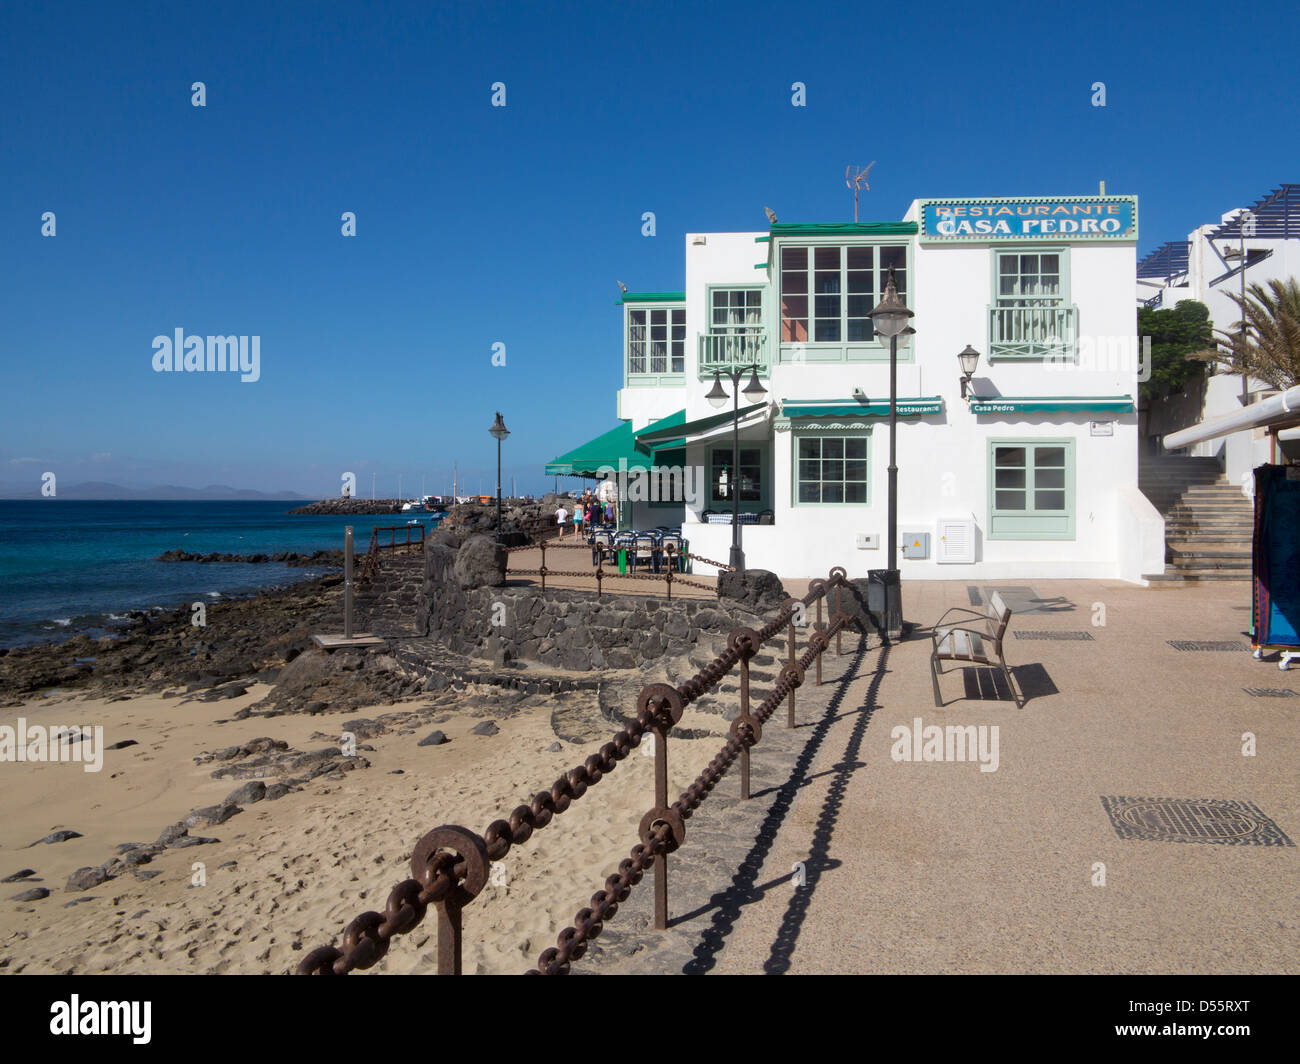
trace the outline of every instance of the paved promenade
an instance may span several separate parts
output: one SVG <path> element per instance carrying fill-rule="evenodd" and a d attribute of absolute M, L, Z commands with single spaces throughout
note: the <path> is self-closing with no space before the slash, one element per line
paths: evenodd
<path fill-rule="evenodd" d="M 788 732 L 781 710 L 754 751 L 754 799 L 740 803 L 734 770 L 689 822 L 685 846 L 670 859 L 670 930 L 650 929 L 652 890 L 647 877 L 574 970 L 578 972 L 873 973 L 1294 973 L 1300 970 L 1300 851 L 1278 838 L 1300 841 L 1300 697 L 1246 691 L 1300 692 L 1300 672 L 1251 658 L 1247 581 L 1152 590 L 1099 581 L 1023 581 L 1001 590 L 1014 611 L 1006 654 L 1029 701 L 1019 710 L 987 669 L 956 669 L 942 678 L 946 708 L 933 707 L 926 631 L 890 648 L 846 637 L 844 657 L 826 656 L 825 687 L 800 689 L 799 727 Z M 911 730 L 918 716 L 923 725 L 997 726 L 997 771 L 973 763 L 894 761 L 895 727 Z M 928 627 L 945 608 L 985 598 L 993 588 L 956 582 L 904 583 L 905 617 Z M 1102 797 L 1245 801 L 1254 809 L 1203 805 L 1170 812 L 1147 807 L 1115 812 L 1131 838 L 1118 835 Z M 1161 824 L 1234 838 L 1233 844 L 1158 839 Z M 804 886 L 792 883 L 795 863 L 806 869 Z M 1254 756 L 1243 756 L 1244 734 L 1254 736 Z M 1200 648 L 1177 650 L 1169 641 L 1186 641 Z M 1242 650 L 1207 649 L 1236 642 Z"/>

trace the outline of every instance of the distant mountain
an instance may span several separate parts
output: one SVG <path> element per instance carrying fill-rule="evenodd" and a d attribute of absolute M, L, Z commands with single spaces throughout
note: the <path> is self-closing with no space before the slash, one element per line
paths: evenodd
<path fill-rule="evenodd" d="M 56 498 L 72 500 L 117 500 L 188 501 L 289 500 L 312 499 L 315 497 L 289 491 L 269 493 L 248 489 L 239 489 L 224 485 L 211 485 L 198 489 L 173 485 L 165 485 L 136 489 L 108 482 L 84 482 L 70 485 L 58 484 Z M 0 498 L 17 499 L 36 499 L 42 497 L 39 488 L 9 483 L 0 485 Z"/>

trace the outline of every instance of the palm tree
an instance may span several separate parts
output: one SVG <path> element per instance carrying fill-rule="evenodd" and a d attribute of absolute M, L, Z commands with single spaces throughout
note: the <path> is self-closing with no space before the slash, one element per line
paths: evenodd
<path fill-rule="evenodd" d="M 1236 294 L 1229 295 L 1242 314 L 1246 329 L 1239 320 L 1229 330 L 1215 330 L 1221 338 L 1219 349 L 1199 352 L 1188 357 L 1225 366 L 1229 372 L 1242 374 L 1259 380 L 1280 391 L 1300 384 L 1300 286 L 1295 277 L 1270 280 L 1266 287 L 1257 283 L 1251 285 L 1245 298 Z"/>

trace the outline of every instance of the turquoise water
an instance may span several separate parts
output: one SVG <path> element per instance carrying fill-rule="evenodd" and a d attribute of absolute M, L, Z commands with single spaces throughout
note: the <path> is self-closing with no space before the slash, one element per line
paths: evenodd
<path fill-rule="evenodd" d="M 169 549 L 247 554 L 343 548 L 345 526 L 352 523 L 357 553 L 366 551 L 373 526 L 405 525 L 407 518 L 394 515 L 311 516 L 286 513 L 300 502 L 77 501 L 49 500 L 0 500 L 0 647 L 60 638 L 76 631 L 110 631 L 128 611 L 170 607 L 202 599 L 208 601 L 319 576 L 325 569 L 293 568 L 281 564 L 165 563 L 152 560 Z"/>

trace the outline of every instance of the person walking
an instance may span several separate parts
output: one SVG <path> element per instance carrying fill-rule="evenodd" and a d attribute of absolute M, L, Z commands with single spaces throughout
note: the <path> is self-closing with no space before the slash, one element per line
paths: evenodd
<path fill-rule="evenodd" d="M 564 535 L 568 513 L 562 501 L 555 514 L 559 534 L 558 538 L 562 539 Z"/>

